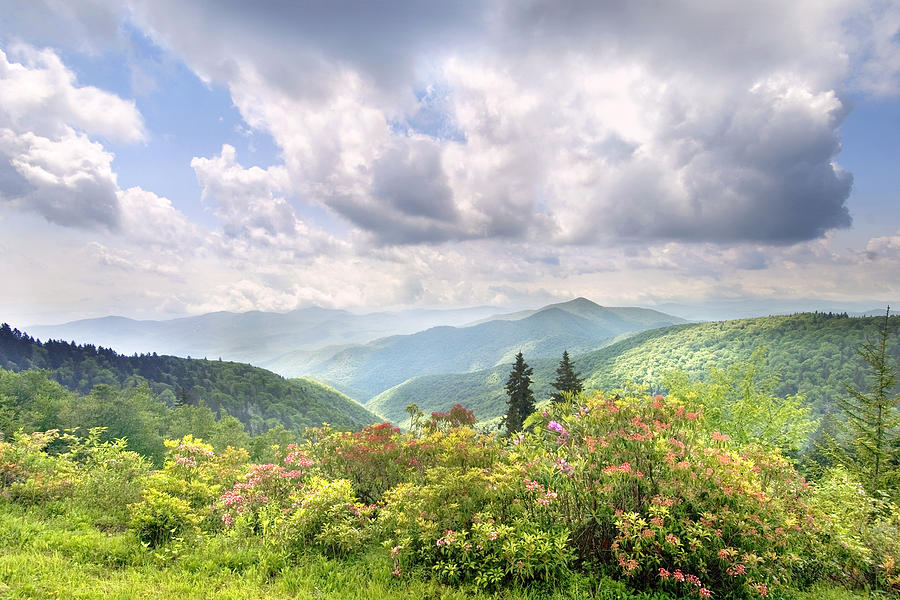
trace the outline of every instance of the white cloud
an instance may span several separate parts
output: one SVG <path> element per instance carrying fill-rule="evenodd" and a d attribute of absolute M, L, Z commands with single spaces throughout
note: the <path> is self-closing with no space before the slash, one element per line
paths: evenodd
<path fill-rule="evenodd" d="M 20 210 L 37 212 L 51 222 L 64 226 L 94 228 L 102 227 L 112 230 L 119 228 L 120 212 L 116 194 L 117 188 L 115 176 L 110 167 L 112 156 L 103 150 L 101 145 L 71 130 L 54 141 L 29 132 L 18 134 L 9 129 L 0 128 L 0 201 Z"/>
<path fill-rule="evenodd" d="M 413 244 L 478 239 L 553 240 L 558 243 L 609 243 L 638 239 L 730 242 L 748 240 L 779 244 L 814 238 L 851 222 L 845 205 L 852 178 L 835 163 L 840 149 L 838 129 L 846 112 L 837 92 L 858 52 L 847 38 L 843 22 L 860 9 L 841 0 L 792 3 L 766 2 L 761 4 L 681 2 L 666 6 L 635 1 L 626 7 L 540 2 L 464 6 L 441 21 L 430 11 L 409 10 L 401 19 L 414 33 L 397 35 L 394 27 L 359 27 L 358 14 L 291 6 L 260 13 L 246 6 L 192 3 L 187 19 L 166 9 L 165 3 L 139 4 L 134 16 L 160 43 L 181 55 L 200 76 L 225 83 L 249 125 L 269 132 L 281 149 L 292 188 L 303 201 L 320 203 L 382 244 Z M 398 61 L 384 60 L 402 50 Z"/>
<path fill-rule="evenodd" d="M 23 43 L 10 48 L 10 54 L 21 62 L 12 62 L 0 48 L 0 95 L 3 99 L 0 109 L 0 125 L 21 132 L 31 132 L 44 137 L 57 138 L 65 135 L 73 128 L 88 134 L 126 142 L 141 142 L 146 135 L 142 118 L 133 101 L 124 100 L 115 95 L 91 86 L 78 86 L 74 73 L 65 66 L 55 52 L 49 49 L 39 50 Z"/>
<path fill-rule="evenodd" d="M 191 164 L 203 189 L 203 198 L 214 202 L 214 212 L 221 222 L 227 241 L 225 248 L 230 252 L 242 250 L 247 251 L 260 248 L 283 253 L 283 259 L 292 260 L 298 256 L 338 250 L 341 244 L 329 234 L 304 222 L 297 214 L 285 197 L 291 187 L 286 168 L 277 166 L 264 169 L 255 166 L 245 169 L 236 160 L 234 147 L 224 144 L 220 156 L 211 158 L 194 157 Z M 245 244 L 243 248 L 234 244 Z"/>

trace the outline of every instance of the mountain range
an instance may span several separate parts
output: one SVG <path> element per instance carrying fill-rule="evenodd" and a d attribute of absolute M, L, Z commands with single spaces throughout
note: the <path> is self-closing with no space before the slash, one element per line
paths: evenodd
<path fill-rule="evenodd" d="M 287 377 L 311 376 L 364 403 L 388 389 L 416 376 L 476 371 L 511 361 L 518 351 L 535 358 L 560 356 L 564 350 L 583 354 L 640 331 L 685 322 L 679 318 L 650 309 L 601 306 L 583 297 L 570 301 L 512 313 L 497 313 L 497 308 L 485 307 L 454 310 L 416 310 L 358 315 L 345 311 L 310 307 L 286 313 L 247 312 L 241 313 L 221 312 L 166 321 L 137 321 L 120 317 L 83 320 L 56 326 L 32 326 L 28 333 L 43 339 L 63 339 L 106 346 L 124 354 L 155 352 L 180 356 L 219 358 L 253 364 Z"/>
<path fill-rule="evenodd" d="M 417 309 L 404 311 L 357 314 L 342 310 L 310 307 L 284 313 L 253 311 L 243 313 L 219 312 L 168 320 L 137 320 L 116 316 L 80 320 L 56 325 L 33 325 L 23 328 L 31 335 L 40 339 L 62 340 L 105 346 L 123 354 L 157 353 L 185 357 L 201 357 L 251 363 L 258 366 L 293 351 L 311 351 L 364 343 L 386 336 L 414 332 L 438 325 L 463 325 L 497 311 L 491 307 L 442 310 Z"/>

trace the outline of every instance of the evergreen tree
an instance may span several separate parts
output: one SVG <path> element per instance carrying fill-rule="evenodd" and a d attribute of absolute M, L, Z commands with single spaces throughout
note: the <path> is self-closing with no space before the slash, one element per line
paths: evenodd
<path fill-rule="evenodd" d="M 890 478 L 899 437 L 900 419 L 897 412 L 900 396 L 893 391 L 897 382 L 897 367 L 887 351 L 889 328 L 889 306 L 876 342 L 866 341 L 857 352 L 868 365 L 870 386 L 868 392 L 847 385 L 848 396 L 839 399 L 838 406 L 845 419 L 839 424 L 844 438 L 837 454 L 838 460 L 856 472 L 864 486 L 871 492 L 885 489 L 891 485 Z"/>
<path fill-rule="evenodd" d="M 523 355 L 520 351 L 516 356 L 515 362 L 506 385 L 506 391 L 509 398 L 507 402 L 508 407 L 507 412 L 501 423 L 501 427 L 505 425 L 508 433 L 513 434 L 522 430 L 524 421 L 535 409 L 534 395 L 530 387 L 533 371 L 524 360 Z"/>
<path fill-rule="evenodd" d="M 556 371 L 557 376 L 556 381 L 551 384 L 558 391 L 551 396 L 552 402 L 561 402 L 563 399 L 563 392 L 577 394 L 583 391 L 583 382 L 574 371 L 574 366 L 570 361 L 567 351 L 563 351 L 563 356 Z"/>

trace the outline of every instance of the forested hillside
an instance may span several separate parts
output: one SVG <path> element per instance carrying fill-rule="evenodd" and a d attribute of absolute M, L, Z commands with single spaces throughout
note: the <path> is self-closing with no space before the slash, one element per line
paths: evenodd
<path fill-rule="evenodd" d="M 660 390 L 663 376 L 669 371 L 681 371 L 694 378 L 704 379 L 711 368 L 723 368 L 746 360 L 759 348 L 767 349 L 767 370 L 781 379 L 774 393 L 779 395 L 802 394 L 817 412 L 830 412 L 848 383 L 860 384 L 865 370 L 856 350 L 866 337 L 874 338 L 883 317 L 857 318 L 821 313 L 803 313 L 794 315 L 679 325 L 642 332 L 599 350 L 573 357 L 577 371 L 585 378 L 585 387 L 609 390 L 628 382 L 648 384 Z M 370 401 L 366 407 L 388 418 L 399 420 L 404 418 L 406 405 L 414 401 L 424 411 L 443 410 L 458 402 L 472 409 L 480 420 L 500 416 L 506 409 L 504 388 L 510 365 L 500 366 L 472 373 L 418 377 L 386 391 Z M 530 359 L 526 351 L 525 358 L 534 370 L 534 390 L 538 400 L 549 397 L 558 359 Z M 891 317 L 889 326 L 894 343 L 889 351 L 900 358 L 900 317 Z"/>
<path fill-rule="evenodd" d="M 289 380 L 263 369 L 240 363 L 150 355 L 123 356 L 107 348 L 53 341 L 43 343 L 4 324 L 0 329 L 0 367 L 14 371 L 33 369 L 47 369 L 53 379 L 74 392 L 86 395 L 99 384 L 132 389 L 145 382 L 157 400 L 170 407 L 183 405 L 207 407 L 220 416 L 226 413 L 239 419 L 253 435 L 279 425 L 296 432 L 326 422 L 338 428 L 356 429 L 376 421 L 377 417 L 348 397 L 311 379 Z"/>
<path fill-rule="evenodd" d="M 571 353 L 586 352 L 613 342 L 620 336 L 647 329 L 683 322 L 680 318 L 647 309 L 599 306 L 583 297 L 571 301 L 547 306 L 535 311 L 497 316 L 491 320 L 467 327 L 438 327 L 410 335 L 388 337 L 362 346 L 353 346 L 334 353 L 326 353 L 316 356 L 303 352 L 289 354 L 266 366 L 286 375 L 310 374 L 363 401 L 413 377 L 443 373 L 471 372 L 509 362 L 519 350 L 532 357 L 554 357 L 567 350 Z"/>

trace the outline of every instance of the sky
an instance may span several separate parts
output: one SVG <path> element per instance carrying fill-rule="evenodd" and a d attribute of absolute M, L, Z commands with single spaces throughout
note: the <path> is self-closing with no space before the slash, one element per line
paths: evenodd
<path fill-rule="evenodd" d="M 534 306 L 583 296 L 605 305 L 671 308 L 734 307 L 736 313 L 835 307 L 877 308 L 900 299 L 900 3 L 876 0 L 649 1 L 501 0 L 438 2 L 171 0 L 0 0 L 0 320 L 23 326 L 114 314 L 137 318 L 167 318 L 223 310 L 285 311 L 312 305 L 360 310 L 409 307 Z"/>

